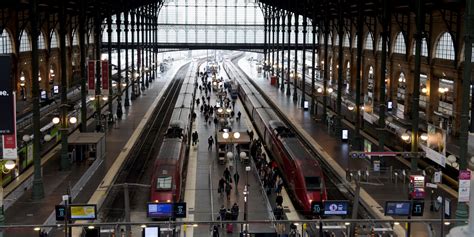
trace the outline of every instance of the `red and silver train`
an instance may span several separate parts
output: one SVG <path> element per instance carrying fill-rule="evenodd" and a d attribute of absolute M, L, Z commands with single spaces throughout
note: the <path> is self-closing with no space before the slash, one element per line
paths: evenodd
<path fill-rule="evenodd" d="M 194 67 L 187 74 L 182 86 L 170 120 L 170 124 L 155 161 L 151 183 L 150 202 L 167 202 L 172 203 L 181 201 L 182 197 L 183 174 L 185 173 L 184 166 L 187 157 L 188 145 L 188 139 L 190 139 L 190 126 L 192 107 L 196 88 L 195 83 L 196 72 L 198 71 L 198 63 L 192 63 L 190 67 Z"/>
<path fill-rule="evenodd" d="M 278 164 L 290 196 L 294 199 L 294 204 L 300 207 L 304 214 L 309 214 L 311 210 L 311 203 L 314 201 L 323 201 L 327 199 L 327 192 L 325 186 L 324 176 L 320 165 L 316 158 L 308 150 L 285 123 L 281 121 L 279 117 L 268 104 L 258 90 L 251 85 L 247 78 L 236 78 L 239 85 L 239 96 L 247 111 L 254 121 L 254 126 L 259 133 L 267 149 Z M 233 64 L 226 64 L 226 70 L 234 75 L 238 75 L 238 71 Z"/>

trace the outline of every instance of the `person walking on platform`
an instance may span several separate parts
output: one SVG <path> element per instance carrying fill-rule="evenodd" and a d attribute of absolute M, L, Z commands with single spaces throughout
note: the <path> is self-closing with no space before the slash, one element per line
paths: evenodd
<path fill-rule="evenodd" d="M 235 187 L 236 187 L 235 192 L 237 192 L 238 188 L 237 189 L 238 185 L 238 184 L 240 176 L 238 172 L 237 171 L 234 173 L 234 177 Z"/>
<path fill-rule="evenodd" d="M 231 183 L 227 183 L 225 189 L 228 202 L 229 200 L 230 202 L 230 195 L 232 188 L 232 187 Z"/>
<path fill-rule="evenodd" d="M 226 168 L 223 173 L 223 175 L 225 179 L 225 180 L 227 183 L 231 183 L 231 174 L 228 168 Z"/>
<path fill-rule="evenodd" d="M 241 112 L 239 111 L 238 110 L 237 117 L 237 121 L 240 121 L 241 116 Z"/>
<path fill-rule="evenodd" d="M 221 236 L 219 234 L 219 227 L 216 225 L 214 225 L 212 231 L 212 237 L 217 237 Z"/>
<path fill-rule="evenodd" d="M 214 140 L 212 136 L 211 135 L 208 139 L 208 145 L 209 143 L 208 150 L 211 151 L 212 151 L 212 145 L 214 144 Z"/>
<path fill-rule="evenodd" d="M 222 195 L 223 195 L 225 190 L 224 191 L 226 181 L 225 181 L 224 177 L 221 177 L 220 181 L 219 179 L 218 188 L 218 193 Z"/>
<path fill-rule="evenodd" d="M 194 133 L 193 131 L 192 138 L 192 145 L 195 146 L 198 142 L 198 134 L 196 130 Z"/>

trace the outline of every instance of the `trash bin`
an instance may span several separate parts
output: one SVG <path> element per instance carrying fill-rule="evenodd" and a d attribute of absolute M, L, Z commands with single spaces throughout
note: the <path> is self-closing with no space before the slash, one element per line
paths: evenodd
<path fill-rule="evenodd" d="M 270 80 L 271 84 L 272 85 L 276 85 L 277 79 L 279 77 L 275 76 L 271 76 L 271 82 Z"/>

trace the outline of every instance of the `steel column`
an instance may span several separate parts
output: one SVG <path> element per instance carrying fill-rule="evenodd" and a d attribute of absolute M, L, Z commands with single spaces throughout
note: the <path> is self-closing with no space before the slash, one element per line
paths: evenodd
<path fill-rule="evenodd" d="M 71 169 L 71 163 L 69 159 L 68 152 L 68 136 L 69 132 L 68 127 L 68 111 L 67 86 L 67 68 L 66 61 L 67 63 L 66 37 L 67 32 L 66 15 L 66 9 L 65 2 L 61 2 L 59 13 L 59 31 L 60 53 L 61 79 L 60 100 L 61 100 L 60 111 L 60 120 L 61 148 L 61 152 L 60 167 L 62 171 L 67 171 Z M 32 39 L 33 42 L 37 39 Z"/>
<path fill-rule="evenodd" d="M 95 95 L 100 95 L 101 93 L 101 68 L 100 70 L 101 64 L 100 60 L 101 58 L 101 25 L 102 19 L 100 16 L 100 9 L 96 8 L 94 23 L 95 23 L 94 33 L 95 39 L 95 49 L 96 71 L 96 82 Z M 96 98 L 95 102 L 96 112 L 96 131 L 99 132 L 102 130 L 101 111 L 101 102 L 100 98 Z"/>
<path fill-rule="evenodd" d="M 117 82 L 117 107 L 116 111 L 117 119 L 121 119 L 123 114 L 122 107 L 122 87 L 121 78 L 122 76 L 121 59 L 121 13 L 117 13 L 119 14 L 116 14 L 116 24 L 117 30 L 116 28 L 117 38 L 117 73 L 118 77 Z M 110 81 L 112 81 L 112 71 L 110 71 L 110 77 L 111 75 Z M 112 104 L 112 100 L 111 99 L 110 104 Z M 111 62 L 110 60 L 110 64 L 111 66 Z"/>
<path fill-rule="evenodd" d="M 86 38 L 85 38 L 87 34 L 85 29 L 86 25 L 86 12 L 85 1 L 81 1 L 81 6 L 79 18 L 79 40 L 80 56 L 81 78 L 81 132 L 87 132 L 87 95 L 86 80 L 87 82 L 86 73 L 87 69 L 86 68 Z"/>
<path fill-rule="evenodd" d="M 277 71 L 276 72 L 274 75 L 275 75 L 278 77 L 276 81 L 277 85 L 277 89 L 279 88 L 280 84 L 279 67 L 280 69 L 280 56 L 279 52 L 280 42 L 280 18 L 279 13 L 280 11 L 278 10 L 275 16 L 276 18 L 276 47 L 275 45 L 276 53 L 276 67 L 273 69 Z M 281 83 L 283 83 L 282 81 Z"/>
<path fill-rule="evenodd" d="M 316 108 L 316 112 L 317 110 L 318 103 L 315 97 L 315 79 L 316 61 L 316 57 L 315 59 L 316 51 L 316 30 L 315 9 L 313 9 L 312 31 L 312 37 L 313 35 L 312 44 L 312 66 L 311 85 L 311 108 L 310 112 L 313 116 L 315 113 L 315 106 Z"/>
<path fill-rule="evenodd" d="M 108 44 L 108 57 L 109 77 L 109 93 L 108 97 L 110 97 L 110 100 L 108 104 L 108 122 L 113 121 L 113 105 L 112 101 L 113 96 L 112 83 L 112 56 L 112 19 L 110 14 L 107 18 L 107 24 Z"/>
<path fill-rule="evenodd" d="M 333 42 L 338 44 L 338 74 L 337 87 L 336 108 L 336 112 L 334 124 L 335 128 L 336 135 L 340 133 L 342 126 L 341 121 L 342 113 L 341 115 L 342 109 L 342 94 L 343 88 L 342 90 L 343 84 L 343 62 L 344 54 L 343 50 L 344 28 L 344 21 L 343 14 L 344 14 L 342 5 L 344 4 L 344 0 L 339 0 L 339 7 L 338 28 L 339 42 Z M 357 59 L 361 59 L 360 55 Z M 363 40 L 358 40 L 361 41 Z"/>
<path fill-rule="evenodd" d="M 42 170 L 41 164 L 40 145 L 41 134 L 40 129 L 41 126 L 40 121 L 39 89 L 39 83 L 38 79 L 39 67 L 38 44 L 37 40 L 39 35 L 38 28 L 39 30 L 38 21 L 38 5 L 37 0 L 31 0 L 30 3 L 30 17 L 32 44 L 32 58 L 31 62 L 32 70 L 32 101 L 33 107 L 32 111 L 33 115 L 33 151 L 34 169 L 34 173 L 32 193 L 32 199 L 36 201 L 44 198 L 44 190 L 41 170 Z"/>
<path fill-rule="evenodd" d="M 385 92 L 386 88 L 386 81 L 385 83 L 386 75 L 386 60 L 388 52 L 387 51 L 387 46 L 389 34 L 388 30 L 388 26 L 390 23 L 389 4 L 385 0 L 383 4 L 382 29 L 382 41 L 381 64 L 381 69 L 379 81 L 380 86 L 379 111 L 379 127 L 380 129 L 378 138 L 379 146 L 379 151 L 384 151 L 385 141 L 385 116 L 387 103 L 386 102 L 386 96 Z M 360 146 L 362 146 L 362 141 L 360 141 Z M 362 8 L 362 6 L 359 7 Z"/>
<path fill-rule="evenodd" d="M 287 45 L 288 45 L 287 66 L 287 86 L 286 95 L 289 96 L 291 95 L 290 80 L 291 80 L 290 76 L 291 62 L 291 22 L 292 17 L 291 12 L 288 12 L 287 17 L 288 15 L 288 23 L 287 27 L 288 31 L 287 33 L 288 39 Z"/>
<path fill-rule="evenodd" d="M 134 53 L 135 47 L 131 47 L 131 84 L 132 88 L 131 95 L 131 100 L 135 100 L 137 95 L 136 94 L 136 78 L 137 80 L 135 69 L 135 51 Z M 135 14 L 135 10 L 131 10 L 130 14 L 131 18 L 131 41 L 134 45 L 135 43 L 135 19 L 136 15 Z"/>
<path fill-rule="evenodd" d="M 329 10 L 327 6 L 326 8 L 326 14 L 324 22 L 324 50 L 323 71 L 323 75 L 324 73 L 323 80 L 323 108 L 322 121 L 325 122 L 327 117 L 327 103 L 328 105 L 327 97 L 328 93 L 327 92 L 328 88 L 327 87 L 327 83 L 329 75 L 329 69 L 328 65 L 331 63 L 328 60 L 329 49 L 328 44 L 330 29 L 330 24 L 328 12 Z"/>
<path fill-rule="evenodd" d="M 130 86 L 129 69 L 129 49 L 128 44 L 129 24 L 129 16 L 130 12 L 127 10 L 124 14 L 124 22 L 125 30 L 124 28 L 125 36 L 125 60 L 126 64 L 125 71 L 125 81 L 126 85 L 125 96 L 124 106 L 127 107 L 130 105 L 129 94 L 129 89 L 130 91 L 129 84 Z"/>
<path fill-rule="evenodd" d="M 285 80 L 284 82 L 285 74 L 285 67 L 284 63 L 285 49 L 284 50 L 285 42 L 285 18 L 287 13 L 283 10 L 282 9 L 281 19 L 282 23 L 281 30 L 282 35 L 281 52 L 281 67 L 280 71 L 281 83 L 281 88 L 280 86 L 281 92 L 284 92 L 285 90 Z"/>
<path fill-rule="evenodd" d="M 302 63 L 302 68 L 301 91 L 301 107 L 304 108 L 305 96 L 305 89 L 306 85 L 305 81 L 306 77 L 306 44 L 307 24 L 307 17 L 305 16 L 303 16 L 303 33 L 302 58 L 303 56 Z"/>
<path fill-rule="evenodd" d="M 294 84 L 293 101 L 296 102 L 297 102 L 298 98 L 298 92 L 297 94 L 298 84 L 298 38 L 299 28 L 298 30 L 299 24 L 299 16 L 296 12 L 295 14 L 295 47 L 296 45 L 294 52 L 295 52 L 294 67 Z"/>
<path fill-rule="evenodd" d="M 357 22 L 357 35 L 358 39 L 357 48 L 356 71 L 357 71 L 356 78 L 356 104 L 354 109 L 356 114 L 355 123 L 354 135 L 352 147 L 353 150 L 359 150 L 363 149 L 362 144 L 362 139 L 360 135 L 361 123 L 361 108 L 361 93 L 362 71 L 362 52 L 363 32 L 364 20 L 363 15 L 362 2 L 359 2 L 359 6 Z"/>

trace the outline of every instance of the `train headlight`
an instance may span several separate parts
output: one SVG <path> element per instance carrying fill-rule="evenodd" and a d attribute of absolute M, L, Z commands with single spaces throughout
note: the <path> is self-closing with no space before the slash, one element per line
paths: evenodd
<path fill-rule="evenodd" d="M 154 200 L 155 203 L 159 203 L 159 200 Z"/>
<path fill-rule="evenodd" d="M 170 201 L 172 200 L 167 200 L 168 203 L 172 202 Z"/>

